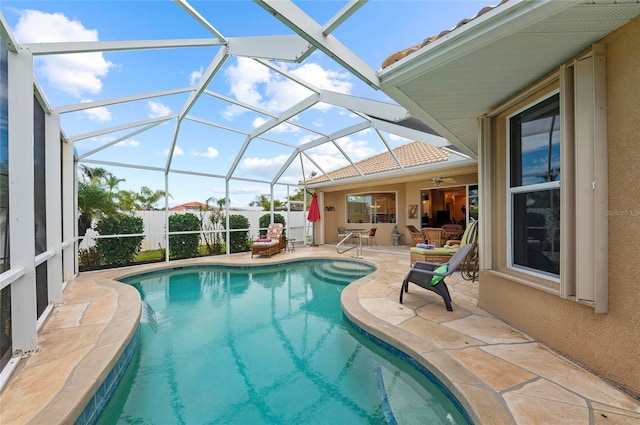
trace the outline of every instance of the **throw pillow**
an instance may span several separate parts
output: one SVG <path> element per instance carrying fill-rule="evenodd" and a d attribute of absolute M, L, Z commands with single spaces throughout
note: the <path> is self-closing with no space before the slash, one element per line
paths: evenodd
<path fill-rule="evenodd" d="M 438 273 L 443 274 L 447 272 L 448 270 L 448 264 L 441 265 L 443 266 L 437 267 L 434 271 L 434 273 Z M 431 286 L 434 286 L 438 284 L 444 277 L 442 276 L 432 276 Z"/>

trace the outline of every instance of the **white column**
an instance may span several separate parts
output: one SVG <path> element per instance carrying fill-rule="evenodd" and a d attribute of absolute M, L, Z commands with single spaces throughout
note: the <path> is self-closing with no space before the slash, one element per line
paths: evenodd
<path fill-rule="evenodd" d="M 10 243 L 11 269 L 24 269 L 24 274 L 11 284 L 13 350 L 25 353 L 37 350 L 36 312 L 35 261 L 34 188 L 34 169 L 33 108 L 34 99 L 33 90 L 33 58 L 29 51 L 20 47 L 17 53 L 8 52 L 8 102 L 9 106 L 8 123 L 9 145 L 9 195 Z"/>
<path fill-rule="evenodd" d="M 56 304 L 62 303 L 62 285 L 63 281 L 62 260 L 62 198 L 61 157 L 59 114 L 55 112 L 45 115 L 45 161 L 46 183 L 46 219 L 47 251 L 54 251 L 54 256 L 47 261 L 47 281 L 49 302 Z"/>
<path fill-rule="evenodd" d="M 61 147 L 62 179 L 61 183 L 62 237 L 62 242 L 65 246 L 62 251 L 63 253 L 63 282 L 67 282 L 73 279 L 76 272 L 75 268 L 77 255 L 75 239 L 77 222 L 76 210 L 75 177 L 75 169 L 73 145 L 71 142 L 64 142 Z"/>

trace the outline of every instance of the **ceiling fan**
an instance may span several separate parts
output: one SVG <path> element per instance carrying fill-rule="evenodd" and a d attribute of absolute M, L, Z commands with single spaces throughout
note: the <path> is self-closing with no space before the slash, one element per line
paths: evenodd
<path fill-rule="evenodd" d="M 432 178 L 433 184 L 436 187 L 445 182 L 451 182 L 451 183 L 455 182 L 455 179 L 451 178 L 444 177 L 440 176 L 441 177 L 436 177 Z"/>

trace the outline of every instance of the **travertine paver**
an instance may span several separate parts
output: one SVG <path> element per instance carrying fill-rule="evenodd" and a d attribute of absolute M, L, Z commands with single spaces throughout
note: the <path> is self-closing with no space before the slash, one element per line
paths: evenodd
<path fill-rule="evenodd" d="M 483 347 L 484 350 L 534 373 L 565 388 L 572 390 L 588 399 L 635 412 L 640 412 L 640 404 L 634 399 L 611 385 L 607 385 L 603 380 L 573 363 L 559 356 L 539 343 L 518 345 L 498 345 Z"/>
<path fill-rule="evenodd" d="M 386 298 L 366 298 L 360 300 L 361 303 L 367 311 L 393 325 L 397 325 L 415 316 L 415 312 L 412 310 L 404 308 L 400 305 Z"/>
<path fill-rule="evenodd" d="M 443 326 L 448 327 L 461 333 L 468 335 L 473 335 L 475 338 L 490 344 L 527 342 L 532 340 L 530 338 L 500 321 L 494 318 L 472 315 L 463 318 L 443 323 Z"/>
<path fill-rule="evenodd" d="M 475 347 L 471 347 L 463 350 L 453 351 L 449 352 L 451 356 L 480 378 L 492 388 L 498 392 L 523 384 L 533 379 L 537 378 L 537 376 L 527 371 Z"/>
<path fill-rule="evenodd" d="M 373 298 L 383 298 L 387 296 L 396 292 L 394 289 L 384 285 L 380 285 L 377 281 L 373 281 L 365 284 L 360 287 L 358 291 L 358 295 L 360 299 Z"/>
<path fill-rule="evenodd" d="M 429 335 L 429 340 L 441 349 L 455 349 L 484 344 L 484 342 L 476 339 L 466 334 L 449 329 L 440 324 L 419 318 L 415 318 L 401 324 L 400 327 L 420 336 Z"/>
<path fill-rule="evenodd" d="M 589 423 L 589 411 L 585 400 L 567 391 L 562 388 L 543 379 L 539 379 L 516 390 L 505 393 L 504 397 L 517 422 L 523 424 L 553 424 L 551 423 L 578 425 Z"/>

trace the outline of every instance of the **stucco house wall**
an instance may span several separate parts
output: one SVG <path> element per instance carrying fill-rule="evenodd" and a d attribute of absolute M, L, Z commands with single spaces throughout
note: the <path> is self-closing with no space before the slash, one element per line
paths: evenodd
<path fill-rule="evenodd" d="M 400 240 L 400 245 L 407 245 L 412 242 L 407 233 L 406 225 L 411 224 L 421 228 L 419 215 L 416 219 L 408 219 L 408 205 L 413 204 L 420 204 L 420 190 L 433 188 L 431 178 L 444 175 L 455 180 L 451 185 L 460 186 L 478 184 L 477 165 L 467 165 L 462 167 L 453 167 L 447 171 L 427 172 L 421 174 L 383 179 L 379 179 L 358 183 L 359 182 L 340 183 L 316 189 L 318 193 L 322 193 L 323 207 L 322 229 L 324 238 L 322 243 L 333 244 L 338 243 L 337 226 L 343 226 L 349 228 L 364 228 L 377 227 L 376 242 L 380 245 L 393 245 L 393 239 L 391 234 L 395 226 L 403 236 Z M 366 193 L 368 192 L 396 192 L 397 214 L 397 223 L 382 223 L 358 225 L 346 222 L 345 200 L 347 194 Z M 333 211 L 326 211 L 327 207 L 332 207 Z"/>
<path fill-rule="evenodd" d="M 349 223 L 346 222 L 345 200 L 347 194 L 351 194 L 367 192 L 396 192 L 397 216 L 397 225 L 399 230 L 403 226 L 406 219 L 406 213 L 403 209 L 406 204 L 406 185 L 402 183 L 377 185 L 369 181 L 367 185 L 341 190 L 330 192 L 324 192 L 324 200 L 325 206 L 332 205 L 336 211 L 325 211 L 325 243 L 332 244 L 338 243 L 337 227 L 341 226 L 349 228 L 367 228 L 376 227 L 376 242 L 380 245 L 392 245 L 392 240 L 391 233 L 396 224 L 386 223 L 367 224 Z"/>
<path fill-rule="evenodd" d="M 601 40 L 606 47 L 607 132 L 608 138 L 608 172 L 609 284 L 608 313 L 596 314 L 593 308 L 517 282 L 491 271 L 481 271 L 479 306 L 579 362 L 587 368 L 619 384 L 631 392 L 640 395 L 640 262 L 640 130 L 640 18 L 637 18 Z M 493 203 L 487 206 L 498 216 L 494 218 L 494 271 L 505 267 L 506 255 L 502 241 L 506 238 L 506 225 L 495 225 L 506 221 L 505 174 L 506 136 L 503 130 L 497 129 L 492 144 L 496 164 L 504 164 L 493 170 Z"/>

